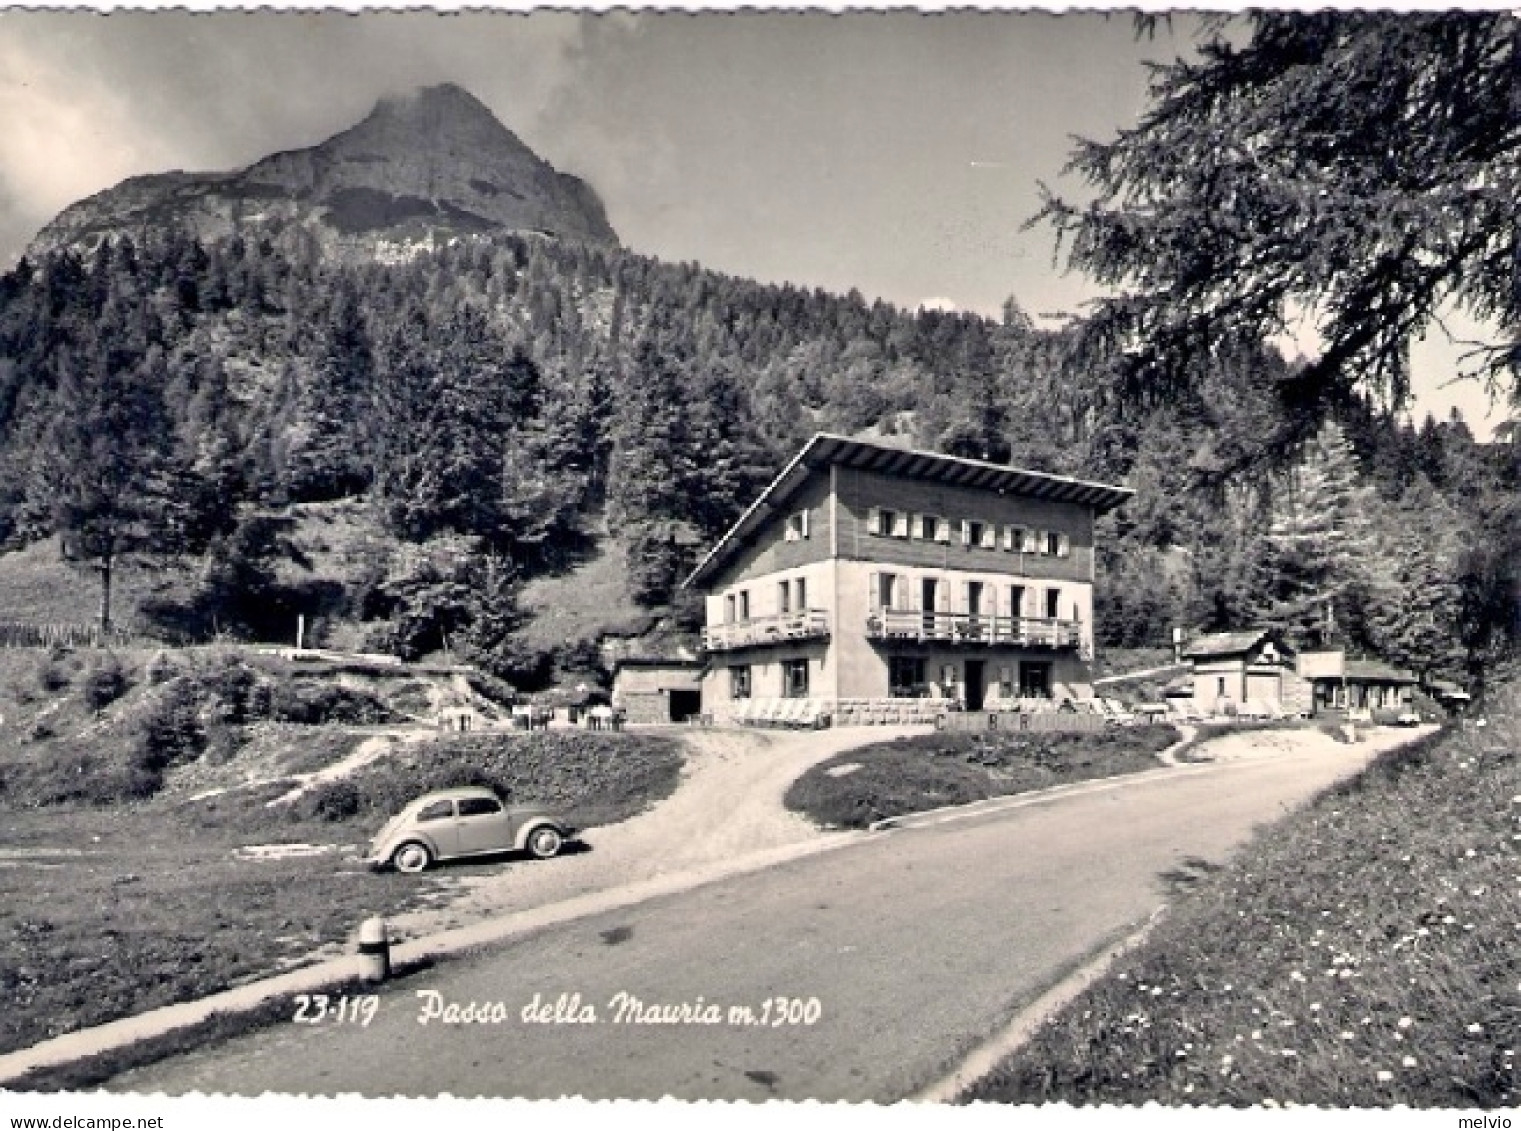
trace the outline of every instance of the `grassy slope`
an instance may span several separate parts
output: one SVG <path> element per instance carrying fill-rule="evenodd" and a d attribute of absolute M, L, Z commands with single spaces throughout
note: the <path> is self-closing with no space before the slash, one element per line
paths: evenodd
<path fill-rule="evenodd" d="M 92 624 L 98 619 L 100 592 L 97 573 L 69 565 L 60 559 L 57 538 L 49 538 L 20 550 L 0 554 L 0 623 L 48 624 Z M 141 566 L 123 565 L 113 577 L 113 617 L 121 624 L 129 623 L 138 600 L 158 590 L 173 577 Z"/>
<path fill-rule="evenodd" d="M 587 559 L 562 575 L 537 578 L 524 585 L 520 604 L 531 617 L 520 634 L 526 646 L 549 648 L 571 641 L 594 639 L 604 634 L 637 635 L 649 627 L 652 617 L 633 603 L 628 591 L 623 542 L 611 537 L 599 539 L 597 550 Z"/>
<path fill-rule="evenodd" d="M 885 818 L 999 796 L 1021 793 L 1076 781 L 1135 772 L 1159 766 L 1155 754 L 1181 737 L 1170 725 L 1110 729 L 1098 734 L 940 733 L 881 743 L 847 752 L 815 766 L 793 784 L 784 798 L 787 807 L 827 826 L 862 828 Z"/>
<path fill-rule="evenodd" d="M 447 896 L 450 878 L 508 866 L 553 867 L 553 863 L 506 864 L 500 859 L 449 867 L 421 878 L 364 872 L 341 857 L 337 847 L 363 845 L 395 805 L 428 787 L 489 777 L 506 781 L 518 797 L 556 801 L 580 827 L 626 819 L 676 787 L 681 749 L 669 739 L 639 735 L 474 735 L 407 748 L 404 764 L 376 764 L 355 777 L 348 807 L 339 785 L 319 788 L 294 805 L 269 810 L 263 803 L 289 788 L 289 781 L 191 802 L 167 792 L 147 802 L 96 807 L 77 805 L 0 809 L 0 861 L 0 932 L 0 1054 L 58 1034 L 177 1001 L 194 999 L 342 945 L 360 921 Z M 302 843 L 328 846 L 326 853 L 283 860 L 240 858 L 240 845 Z M 343 743 L 325 743 L 335 759 L 346 750 Z M 319 743 L 291 740 L 309 753 Z M 332 731 L 308 727 L 319 740 Z"/>
<path fill-rule="evenodd" d="M 1443 737 L 1384 756 L 1359 778 L 1271 828 L 1223 869 L 1201 879 L 1143 946 L 1041 1028 L 1032 1040 L 965 1097 L 1011 1103 L 1316 1104 L 1329 1107 L 1508 1107 L 1519 1100 L 1515 1055 L 1521 1036 L 1521 697 L 1512 692 L 1507 717 L 1484 729 Z"/>

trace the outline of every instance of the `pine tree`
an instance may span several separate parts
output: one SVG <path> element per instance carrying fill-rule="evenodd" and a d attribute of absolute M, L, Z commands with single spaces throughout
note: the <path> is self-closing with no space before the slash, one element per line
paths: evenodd
<path fill-rule="evenodd" d="M 1258 569 L 1259 598 L 1256 609 L 1262 624 L 1281 630 L 1295 645 L 1349 638 L 1355 641 L 1363 638 L 1362 600 L 1370 584 L 1369 568 L 1375 556 L 1370 524 L 1371 494 L 1362 483 L 1355 456 L 1340 427 L 1328 420 L 1307 445 L 1299 463 L 1276 483 L 1271 503 L 1272 516 Z"/>
<path fill-rule="evenodd" d="M 1379 539 L 1378 584 L 1367 611 L 1370 636 L 1381 656 L 1423 674 L 1434 671 L 1454 672 L 1461 666 L 1462 652 L 1457 631 L 1462 612 L 1462 592 L 1457 578 L 1464 520 L 1423 477 L 1415 479 L 1395 506 L 1387 508 Z"/>

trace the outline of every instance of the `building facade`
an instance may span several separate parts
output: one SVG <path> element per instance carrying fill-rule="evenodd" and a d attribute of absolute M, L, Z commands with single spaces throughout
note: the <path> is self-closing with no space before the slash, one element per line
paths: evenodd
<path fill-rule="evenodd" d="M 684 582 L 706 594 L 704 710 L 721 719 L 739 714 L 748 700 L 812 699 L 825 705 L 954 703 L 974 711 L 1008 699 L 1090 696 L 1094 518 L 1126 501 L 1130 490 L 819 433 L 815 435 Z"/>

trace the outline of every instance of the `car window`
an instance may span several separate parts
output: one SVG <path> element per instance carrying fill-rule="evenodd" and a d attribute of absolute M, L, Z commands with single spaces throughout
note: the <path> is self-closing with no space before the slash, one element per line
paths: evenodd
<path fill-rule="evenodd" d="M 489 798 L 463 798 L 458 801 L 458 813 L 460 817 L 494 814 L 501 813 L 502 805 L 496 800 Z"/>
<path fill-rule="evenodd" d="M 447 800 L 432 803 L 419 810 L 415 819 L 419 822 L 425 822 L 451 818 L 454 810 L 454 802 Z"/>

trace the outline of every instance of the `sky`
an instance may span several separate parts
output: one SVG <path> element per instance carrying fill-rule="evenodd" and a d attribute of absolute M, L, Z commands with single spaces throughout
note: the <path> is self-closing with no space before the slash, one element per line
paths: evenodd
<path fill-rule="evenodd" d="M 924 304 L 995 314 L 1010 295 L 1035 316 L 1076 312 L 1095 292 L 1083 275 L 1062 271 L 1048 226 L 1024 227 L 1038 209 L 1040 182 L 1080 197 L 1084 186 L 1061 172 L 1076 135 L 1104 139 L 1134 122 L 1146 103 L 1147 60 L 1166 62 L 1189 50 L 1193 22 L 1187 16 L 1140 38 L 1129 13 L 621 13 L 217 12 L 43 12 L 2 9 L 0 24 L 0 266 L 14 261 L 35 231 L 67 204 L 140 172 L 239 168 L 273 151 L 311 145 L 359 120 L 381 95 L 444 80 L 464 85 L 543 158 L 595 186 L 622 241 L 636 251 L 768 281 L 850 290 L 908 307 Z M 1487 434 L 1488 399 L 1471 381 L 1451 386 L 1457 350 L 1435 339 L 1415 349 L 1416 418 L 1457 405 L 1481 435 Z"/>

